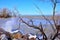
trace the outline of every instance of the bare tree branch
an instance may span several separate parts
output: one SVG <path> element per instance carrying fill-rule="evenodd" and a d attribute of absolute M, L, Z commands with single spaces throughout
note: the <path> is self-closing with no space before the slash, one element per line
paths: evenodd
<path fill-rule="evenodd" d="M 57 37 L 58 33 L 58 29 L 55 18 L 54 19 L 55 16 L 56 6 L 58 2 L 56 1 L 58 0 L 51 0 L 51 1 L 53 4 L 53 17 L 54 27 L 53 24 L 49 21 L 51 20 L 47 19 L 44 15 L 41 16 L 43 16 L 45 20 L 49 22 L 55 32 L 54 25 L 56 27 L 57 33 L 55 33 L 54 37 L 51 39 L 53 40 Z M 34 3 L 33 3 L 38 10 L 39 10 L 41 14 L 43 14 L 43 13 L 38 6 Z"/>
<path fill-rule="evenodd" d="M 33 25 L 30 25 L 27 23 L 21 18 L 22 22 L 29 26 L 29 27 L 33 27 L 33 28 L 41 30 L 40 29 L 40 28 Z"/>
<path fill-rule="evenodd" d="M 52 23 L 51 24 L 50 20 L 45 17 L 45 15 L 43 15 L 43 13 L 38 6 L 34 3 L 35 7 L 39 10 L 42 16 L 42 18 L 43 16 L 45 20 L 49 22 L 54 31 L 55 31 L 55 30 Z"/>
<path fill-rule="evenodd" d="M 55 15 L 56 8 L 57 2 L 58 4 L 57 0 L 53 0 L 53 21 L 57 31 L 52 39 L 53 40 L 54 40 L 58 35 L 59 30 L 58 32 L 59 29 L 58 29 L 60 26 L 58 27 L 56 23 L 56 20 L 54 19 Z"/>
<path fill-rule="evenodd" d="M 43 36 L 45 37 L 45 40 L 47 40 L 47 37 L 43 30 L 42 24 L 40 23 L 40 27 L 38 27 L 34 25 L 30 25 L 27 23 L 21 18 L 22 22 L 29 26 L 30 27 L 37 29 L 43 34 Z M 33 21 L 31 21 L 33 23 Z M 40 28 L 41 27 L 41 28 Z"/>
<path fill-rule="evenodd" d="M 56 26 L 55 19 L 54 20 L 55 15 L 56 5 L 56 0 L 53 4 L 53 21 L 55 26 Z"/>

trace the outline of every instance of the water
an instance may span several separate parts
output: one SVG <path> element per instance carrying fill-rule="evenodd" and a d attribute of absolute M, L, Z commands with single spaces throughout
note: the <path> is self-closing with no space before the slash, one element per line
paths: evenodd
<path fill-rule="evenodd" d="M 20 26 L 20 30 L 23 34 L 32 33 L 37 33 L 38 31 L 38 29 L 35 29 L 27 26 L 26 24 L 19 22 L 19 18 L 9 18 L 5 19 L 3 18 L 1 19 L 0 17 L 0 27 L 2 27 L 5 31 L 12 32 L 14 32 L 11 30 L 17 30 Z M 50 23 L 45 20 L 41 20 L 33 19 L 33 22 L 35 26 L 39 26 L 40 22 L 44 25 L 47 24 L 48 25 Z M 23 18 L 23 20 L 27 22 L 28 21 L 30 20 L 26 18 Z M 46 28 L 47 27 L 50 31 L 51 29 L 47 26 L 42 26 Z M 53 23 L 52 20 L 51 22 Z M 18 24 L 21 23 L 20 25 Z M 30 24 L 31 26 L 31 23 Z"/>

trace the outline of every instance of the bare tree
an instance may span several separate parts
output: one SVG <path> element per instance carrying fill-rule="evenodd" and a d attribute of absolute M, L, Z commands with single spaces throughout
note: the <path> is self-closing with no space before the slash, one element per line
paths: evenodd
<path fill-rule="evenodd" d="M 40 11 L 41 14 L 42 14 L 42 17 L 44 17 L 45 20 L 49 22 L 55 33 L 55 30 L 57 30 L 57 32 L 54 34 L 54 36 L 51 35 L 51 40 L 55 40 L 56 37 L 58 37 L 58 35 L 60 35 L 58 32 L 59 32 L 59 29 L 60 29 L 60 25 L 58 25 L 56 24 L 56 20 L 55 20 L 56 5 L 57 5 L 57 3 L 59 3 L 59 2 L 57 2 L 56 0 L 50 0 L 53 3 L 53 17 L 52 17 L 54 24 L 52 24 L 50 20 L 46 18 L 45 15 L 43 15 L 43 13 L 40 9 L 36 4 L 34 4 L 36 8 Z M 48 40 L 48 38 L 43 29 L 41 22 L 40 22 L 40 26 L 38 27 L 34 25 L 32 19 L 30 21 L 32 24 L 31 26 L 30 24 L 24 21 L 20 16 L 22 22 L 29 26 L 27 26 L 37 29 L 43 34 L 44 38 L 43 38 L 44 40 Z M 54 28 L 54 27 L 56 27 Z M 55 29 L 56 28 L 56 29 Z"/>
<path fill-rule="evenodd" d="M 60 3 L 58 0 L 50 0 L 53 4 L 53 17 L 52 17 L 54 24 L 51 23 L 49 19 L 46 18 L 43 14 L 43 13 L 39 7 L 35 4 L 34 4 L 36 7 L 40 12 L 46 21 L 48 21 L 51 25 L 54 31 L 57 30 L 57 31 L 53 37 L 53 38 L 50 39 L 53 40 L 57 37 L 59 36 L 57 35 L 60 35 L 58 32 L 59 32 L 60 26 L 59 24 L 58 26 L 55 19 L 55 15 L 57 3 Z M 55 26 L 56 29 L 54 29 Z M 41 0 L 39 0 L 39 1 L 40 1 Z M 53 25 L 54 25 L 54 26 L 53 27 Z"/>
<path fill-rule="evenodd" d="M 32 19 L 29 21 L 33 24 L 31 26 L 30 24 L 26 22 L 21 18 L 22 22 L 29 26 L 30 27 L 37 29 L 43 34 L 43 39 L 47 40 L 47 38 L 46 33 L 45 35 L 42 25 L 41 21 L 39 27 L 34 25 Z"/>
<path fill-rule="evenodd" d="M 4 9 L 1 9 L 0 14 L 0 18 L 6 18 L 13 17 L 9 14 L 11 13 L 13 13 L 6 8 L 2 8 Z"/>

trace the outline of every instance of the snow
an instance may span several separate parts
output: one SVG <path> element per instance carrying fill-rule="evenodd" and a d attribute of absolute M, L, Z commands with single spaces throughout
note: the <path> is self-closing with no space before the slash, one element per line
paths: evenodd
<path fill-rule="evenodd" d="M 10 33 L 16 33 L 20 30 L 16 30 L 14 31 Z"/>
<path fill-rule="evenodd" d="M 9 40 L 7 39 L 5 34 L 2 34 L 1 36 L 1 40 Z"/>
<path fill-rule="evenodd" d="M 39 39 L 43 39 L 43 36 L 39 36 Z"/>
<path fill-rule="evenodd" d="M 33 35 L 29 34 L 29 39 L 34 38 L 36 38 L 36 35 Z"/>
<path fill-rule="evenodd" d="M 6 31 L 12 33 L 14 32 L 11 30 L 16 29 L 19 27 L 19 19 L 17 18 L 9 18 L 7 19 L 3 19 L 4 22 L 2 24 L 2 28 Z M 14 31 L 15 32 L 18 30 Z M 1 20 L 1 19 L 0 18 L 0 20 Z"/>
<path fill-rule="evenodd" d="M 43 35 L 42 34 L 38 34 L 37 36 L 39 39 L 43 39 Z"/>

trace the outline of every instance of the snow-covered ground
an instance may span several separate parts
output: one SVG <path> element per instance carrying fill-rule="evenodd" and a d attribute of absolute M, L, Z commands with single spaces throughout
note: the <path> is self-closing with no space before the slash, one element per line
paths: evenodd
<path fill-rule="evenodd" d="M 18 20 L 20 19 L 16 18 L 9 18 L 5 19 L 3 18 L 1 19 L 0 17 L 0 25 L 1 23 L 0 27 L 4 29 L 4 30 L 9 32 L 12 33 L 13 31 L 11 30 L 16 29 L 19 27 L 19 21 Z"/>

